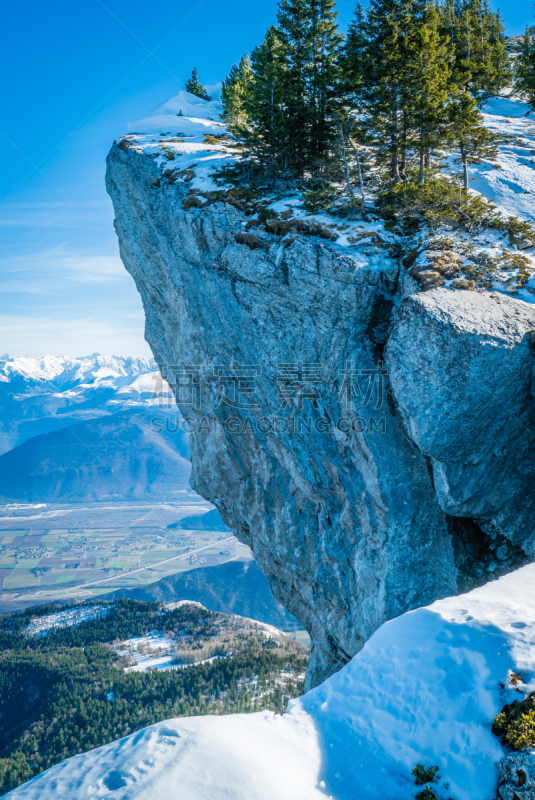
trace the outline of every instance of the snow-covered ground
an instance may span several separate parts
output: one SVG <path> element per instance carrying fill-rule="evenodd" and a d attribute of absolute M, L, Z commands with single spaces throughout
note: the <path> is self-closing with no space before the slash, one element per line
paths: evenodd
<path fill-rule="evenodd" d="M 440 780 L 435 789 L 442 800 L 491 800 L 495 797 L 498 777 L 496 764 L 504 755 L 503 748 L 491 732 L 492 721 L 503 705 L 535 688 L 535 565 L 530 565 L 468 594 L 443 600 L 406 614 L 383 625 L 344 669 L 304 696 L 290 702 L 288 712 L 281 717 L 268 712 L 243 715 L 173 719 L 151 727 L 109 745 L 65 761 L 10 793 L 12 800 L 56 800 L 57 796 L 80 800 L 115 797 L 128 800 L 314 800 L 327 797 L 339 800 L 412 800 L 418 791 L 410 772 L 417 762 L 440 767 Z M 510 684 L 511 670 L 522 677 L 521 693 Z"/>
<path fill-rule="evenodd" d="M 159 670 L 171 667 L 177 645 L 176 640 L 162 632 L 154 631 L 149 634 L 128 639 L 113 648 L 121 657 L 128 657 L 135 663 L 125 668 L 125 672 L 144 672 L 155 668 Z"/>
<path fill-rule="evenodd" d="M 222 137 L 228 136 L 227 126 L 220 119 L 223 109 L 218 99 L 208 102 L 181 90 L 176 96 L 144 118 L 128 124 L 129 135 L 122 138 L 130 143 L 135 149 L 155 158 L 160 166 L 180 170 L 195 168 L 195 180 L 191 185 L 202 190 L 212 190 L 217 188 L 211 175 L 213 169 L 236 157 L 235 150 L 225 145 L 225 139 L 221 139 L 221 144 L 206 143 L 205 136 Z"/>
<path fill-rule="evenodd" d="M 26 634 L 30 636 L 44 636 L 51 630 L 67 627 L 77 626 L 83 622 L 93 619 L 97 619 L 106 616 L 109 612 L 109 606 L 90 605 L 88 606 L 82 606 L 44 616 L 36 617 L 32 620 L 26 629 Z"/>
<path fill-rule="evenodd" d="M 484 118 L 486 126 L 494 132 L 507 139 L 500 147 L 500 155 L 496 162 L 500 166 L 497 170 L 488 162 L 470 165 L 471 186 L 494 203 L 507 214 L 514 215 L 535 222 L 535 119 L 533 115 L 525 116 L 529 109 L 526 104 L 503 97 L 497 97 L 490 100 L 484 108 Z"/>

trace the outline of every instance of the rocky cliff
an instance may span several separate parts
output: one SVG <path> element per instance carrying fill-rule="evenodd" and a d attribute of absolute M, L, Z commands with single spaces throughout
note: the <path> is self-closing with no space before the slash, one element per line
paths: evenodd
<path fill-rule="evenodd" d="M 345 664 L 384 621 L 440 597 L 463 591 L 533 559 L 534 536 L 535 407 L 532 389 L 534 309 L 506 296 L 440 288 L 422 294 L 407 276 L 396 253 L 377 244 L 353 255 L 324 237 L 297 233 L 283 242 L 274 234 L 255 231 L 255 241 L 244 235 L 245 213 L 225 202 L 188 202 L 189 184 L 181 180 L 161 180 L 162 169 L 148 156 L 115 144 L 108 158 L 107 186 L 114 204 L 122 257 L 141 294 L 146 314 L 146 338 L 191 427 L 192 486 L 215 505 L 238 538 L 250 545 L 276 596 L 309 630 L 314 644 L 307 686 L 313 686 Z"/>

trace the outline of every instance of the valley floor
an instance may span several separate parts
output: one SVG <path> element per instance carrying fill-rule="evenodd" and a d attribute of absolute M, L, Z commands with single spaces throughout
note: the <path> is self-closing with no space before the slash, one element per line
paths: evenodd
<path fill-rule="evenodd" d="M 166 528 L 187 516 L 206 513 L 212 507 L 192 491 L 184 493 L 184 500 L 164 503 L 129 502 L 82 504 L 4 504 L 0 508 L 0 610 L 7 611 L 60 599 L 71 600 L 98 597 L 112 590 L 140 588 L 169 575 L 203 566 L 215 566 L 236 558 L 252 558 L 249 548 L 241 544 L 230 532 Z"/>

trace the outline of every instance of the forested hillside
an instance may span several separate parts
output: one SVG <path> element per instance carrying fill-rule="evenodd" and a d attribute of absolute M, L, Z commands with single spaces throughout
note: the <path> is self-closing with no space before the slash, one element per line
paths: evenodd
<path fill-rule="evenodd" d="M 79 624 L 65 623 L 66 607 L 40 606 L 0 620 L 0 793 L 4 793 L 65 758 L 98 747 L 161 720 L 179 716 L 244 712 L 270 708 L 282 714 L 290 697 L 300 694 L 307 657 L 304 646 L 265 635 L 253 622 L 241 633 L 228 625 L 228 618 L 191 603 L 167 610 L 161 604 L 124 600 L 72 607 L 75 614 L 90 613 Z M 152 631 L 162 631 L 182 644 L 177 654 L 177 666 L 160 671 L 156 667 L 141 671 L 131 671 L 132 660 L 116 653 L 118 642 L 146 635 Z M 220 657 L 206 659 L 205 650 L 215 641 Z"/>

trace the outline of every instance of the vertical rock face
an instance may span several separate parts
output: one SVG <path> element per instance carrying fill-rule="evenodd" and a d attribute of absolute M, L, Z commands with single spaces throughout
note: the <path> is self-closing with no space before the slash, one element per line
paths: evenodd
<path fill-rule="evenodd" d="M 174 387 L 178 405 L 191 424 L 192 486 L 218 507 L 226 523 L 250 546 L 275 595 L 309 630 L 314 644 L 307 686 L 317 684 L 348 661 L 381 623 L 410 609 L 476 584 L 531 557 L 533 461 L 530 455 L 534 405 L 530 394 L 532 358 L 528 332 L 535 327 L 535 313 L 513 301 L 443 290 L 408 297 L 396 310 L 397 263 L 385 251 L 358 264 L 330 242 L 298 235 L 286 249 L 272 234 L 261 234 L 256 250 L 235 242 L 246 216 L 227 204 L 184 209 L 186 186 L 177 184 L 153 186 L 161 171 L 145 156 L 114 146 L 108 158 L 107 188 L 113 200 L 122 258 L 138 287 L 146 312 L 146 337 L 163 372 Z M 516 425 L 512 448 L 506 437 Z M 463 403 L 454 404 L 460 386 Z"/>
<path fill-rule="evenodd" d="M 511 568 L 534 558 L 535 498 L 533 479 L 535 472 L 535 406 L 532 393 L 533 344 L 531 332 L 535 325 L 535 312 L 526 304 L 492 293 L 454 292 L 442 290 L 407 297 L 393 326 L 387 349 L 387 361 L 392 389 L 407 432 L 429 462 L 438 501 L 448 517 L 458 557 L 466 567 L 461 588 L 472 586 L 483 579 L 485 571 Z M 475 546 L 479 553 L 472 564 L 467 563 Z"/>

